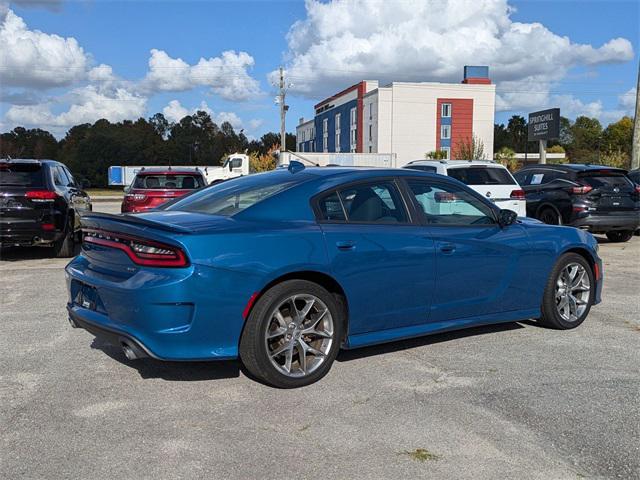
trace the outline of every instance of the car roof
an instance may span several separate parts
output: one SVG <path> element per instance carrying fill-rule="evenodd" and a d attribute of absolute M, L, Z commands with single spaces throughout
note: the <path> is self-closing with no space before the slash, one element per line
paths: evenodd
<path fill-rule="evenodd" d="M 503 165 L 489 160 L 415 160 L 410 162 L 406 165 L 438 165 L 455 167 L 474 166 L 483 166 L 505 168 Z"/>
<path fill-rule="evenodd" d="M 19 159 L 13 158 L 8 159 L 3 157 L 0 162 L 5 163 L 12 163 L 35 164 L 59 164 L 60 162 L 54 160 L 46 159 L 27 159 L 17 158 Z"/>
<path fill-rule="evenodd" d="M 624 173 L 628 172 L 624 169 L 604 165 L 582 164 L 536 164 L 524 166 L 521 170 L 528 169 L 550 169 L 570 171 L 581 172 L 595 171 L 608 170 Z"/>
<path fill-rule="evenodd" d="M 150 175 L 152 174 L 157 175 L 162 174 L 171 175 L 194 174 L 203 174 L 200 170 L 196 168 L 181 168 L 151 167 L 146 167 L 138 172 L 137 171 L 137 175 Z"/>

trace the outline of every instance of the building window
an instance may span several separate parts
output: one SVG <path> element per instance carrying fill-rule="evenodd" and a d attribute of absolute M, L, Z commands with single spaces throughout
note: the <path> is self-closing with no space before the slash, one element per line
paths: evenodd
<path fill-rule="evenodd" d="M 323 152 L 328 152 L 328 120 L 326 117 L 323 121 Z"/>
<path fill-rule="evenodd" d="M 373 118 L 373 103 L 370 103 L 369 106 L 369 120 L 372 120 Z"/>
<path fill-rule="evenodd" d="M 451 104 L 449 103 L 445 103 L 441 104 L 441 117 L 451 117 Z"/>
<path fill-rule="evenodd" d="M 340 137 L 341 131 L 341 115 L 339 112 L 335 117 L 335 150 L 336 152 L 340 152 L 341 136 Z"/>
<path fill-rule="evenodd" d="M 369 142 L 372 142 L 372 124 L 369 124 Z"/>
<path fill-rule="evenodd" d="M 441 139 L 450 139 L 451 137 L 451 125 L 441 125 Z"/>
<path fill-rule="evenodd" d="M 450 147 L 441 147 L 440 150 L 445 153 L 445 159 L 449 160 L 450 158 Z"/>
<path fill-rule="evenodd" d="M 370 144 L 368 148 L 370 154 L 371 152 L 372 154 L 372 147 Z"/>
<path fill-rule="evenodd" d="M 350 152 L 356 152 L 357 148 L 357 111 L 355 107 L 350 109 Z"/>

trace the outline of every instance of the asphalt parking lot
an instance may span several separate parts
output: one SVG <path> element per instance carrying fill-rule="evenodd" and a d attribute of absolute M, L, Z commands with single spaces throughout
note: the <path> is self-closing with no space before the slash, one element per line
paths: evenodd
<path fill-rule="evenodd" d="M 45 250 L 8 251 L 0 262 L 0 478 L 385 478 L 510 478 L 527 479 L 640 478 L 640 236 L 625 244 L 611 244 L 603 236 L 599 251 L 605 263 L 604 299 L 578 330 L 562 332 L 537 327 L 534 321 L 480 328 L 341 353 L 331 372 L 321 382 L 303 389 L 285 391 L 269 388 L 247 378 L 237 362 L 184 364 L 126 360 L 119 349 L 98 342 L 86 331 L 69 327 L 65 311 L 64 260 L 47 258 Z M 118 203 L 95 203 L 95 210 L 117 212 Z"/>

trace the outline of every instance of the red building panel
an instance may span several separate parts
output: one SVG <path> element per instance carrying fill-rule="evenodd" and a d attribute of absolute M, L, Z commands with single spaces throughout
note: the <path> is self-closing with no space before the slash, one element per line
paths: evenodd
<path fill-rule="evenodd" d="M 441 105 L 444 103 L 451 103 L 451 158 L 456 160 L 459 145 L 462 141 L 471 141 L 473 133 L 473 99 L 445 98 L 438 98 L 436 114 L 437 115 L 436 128 L 436 149 L 440 149 L 441 111 Z"/>

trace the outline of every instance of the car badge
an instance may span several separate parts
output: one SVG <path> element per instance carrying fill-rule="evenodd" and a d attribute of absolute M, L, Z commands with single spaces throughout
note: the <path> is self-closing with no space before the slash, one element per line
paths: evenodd
<path fill-rule="evenodd" d="M 491 197 L 491 193 L 489 190 L 486 194 L 486 197 Z"/>
<path fill-rule="evenodd" d="M 620 191 L 621 190 L 617 187 L 614 187 L 613 192 L 615 193 L 619 193 Z"/>

